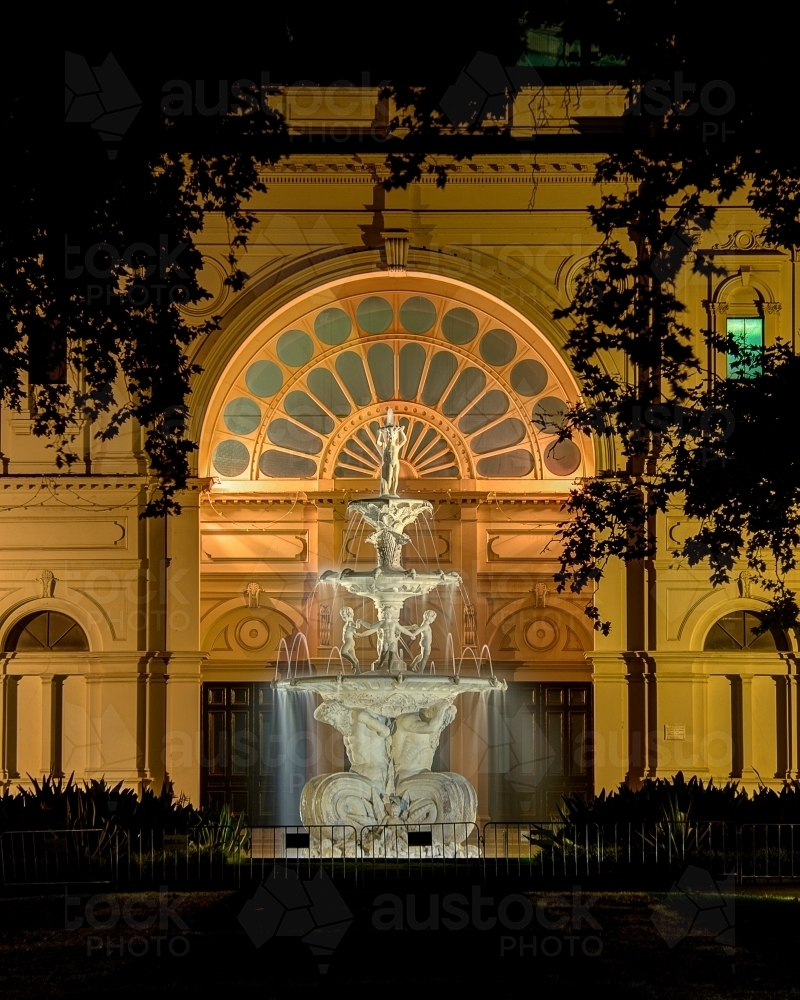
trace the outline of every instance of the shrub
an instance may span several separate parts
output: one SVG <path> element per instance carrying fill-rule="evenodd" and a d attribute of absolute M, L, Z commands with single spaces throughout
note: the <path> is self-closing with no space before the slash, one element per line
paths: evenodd
<path fill-rule="evenodd" d="M 709 780 L 706 784 L 695 776 L 687 779 L 680 773 L 670 778 L 645 780 L 638 790 L 623 785 L 608 794 L 604 791 L 588 802 L 581 795 L 565 796 L 559 814 L 562 821 L 569 824 L 597 824 L 606 828 L 615 824 L 669 822 L 689 825 L 715 821 L 724 821 L 742 825 L 750 823 L 800 823 L 800 782 L 788 780 L 778 792 L 764 786 L 750 794 L 734 781 L 719 787 Z"/>

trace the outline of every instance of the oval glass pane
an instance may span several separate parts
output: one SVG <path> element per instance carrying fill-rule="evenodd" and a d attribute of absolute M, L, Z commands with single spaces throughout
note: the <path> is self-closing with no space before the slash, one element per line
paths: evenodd
<path fill-rule="evenodd" d="M 462 412 L 485 388 L 486 378 L 482 371 L 474 367 L 468 367 L 461 372 L 456 379 L 442 407 L 443 414 L 452 419 Z"/>
<path fill-rule="evenodd" d="M 314 345 L 309 335 L 300 330 L 290 330 L 281 335 L 277 343 L 276 351 L 280 360 L 289 367 L 300 367 L 307 363 L 313 355 Z"/>
<path fill-rule="evenodd" d="M 256 402 L 246 397 L 241 397 L 230 401 L 225 407 L 223 415 L 224 422 L 228 430 L 235 434 L 244 435 L 252 433 L 258 426 L 261 420 L 261 410 Z"/>
<path fill-rule="evenodd" d="M 367 358 L 373 382 L 378 399 L 382 401 L 394 399 L 394 362 L 395 356 L 391 347 L 384 343 L 377 343 L 370 346 L 367 352 Z"/>
<path fill-rule="evenodd" d="M 248 389 L 252 394 L 260 398 L 266 398 L 275 395 L 283 385 L 283 375 L 280 368 L 273 361 L 263 360 L 254 363 L 248 367 L 245 377 L 245 382 Z"/>
<path fill-rule="evenodd" d="M 533 455 L 525 449 L 517 449 L 509 452 L 480 459 L 476 466 L 478 475 L 488 478 L 516 478 L 529 475 L 534 469 L 535 465 Z"/>
<path fill-rule="evenodd" d="M 523 422 L 517 418 L 512 417 L 504 420 L 473 438 L 470 443 L 471 450 L 476 454 L 483 454 L 511 446 L 524 440 L 526 433 L 526 428 Z"/>
<path fill-rule="evenodd" d="M 405 300 L 400 307 L 399 316 L 401 324 L 406 331 L 413 334 L 420 334 L 428 332 L 434 325 L 436 318 L 436 309 L 433 303 L 427 298 L 423 296 L 414 296 Z"/>
<path fill-rule="evenodd" d="M 512 386 L 517 393 L 524 396 L 534 396 L 544 390 L 548 380 L 547 371 L 541 363 L 533 359 L 529 359 L 518 362 L 512 369 L 510 379 Z"/>
<path fill-rule="evenodd" d="M 535 428 L 540 432 L 546 434 L 558 433 L 563 425 L 565 415 L 568 408 L 566 403 L 558 397 L 548 396 L 538 401 L 532 412 L 532 421 Z"/>
<path fill-rule="evenodd" d="M 490 391 L 471 408 L 459 421 L 458 426 L 462 433 L 469 435 L 475 433 L 504 415 L 509 407 L 508 397 L 502 391 L 494 389 Z"/>
<path fill-rule="evenodd" d="M 426 353 L 422 345 L 415 343 L 409 343 L 402 346 L 399 355 L 399 369 L 400 399 L 411 400 L 415 399 L 419 390 L 420 382 L 426 359 Z"/>
<path fill-rule="evenodd" d="M 284 408 L 287 414 L 311 429 L 322 434 L 330 434 L 335 426 L 333 419 L 306 393 L 302 391 L 296 390 L 289 393 L 284 400 Z"/>
<path fill-rule="evenodd" d="M 477 317 L 472 310 L 462 307 L 457 307 L 448 311 L 442 319 L 441 327 L 444 337 L 451 343 L 457 345 L 463 345 L 472 341 L 476 335 L 479 325 Z"/>
<path fill-rule="evenodd" d="M 349 337 L 352 327 L 350 317 L 342 309 L 333 307 L 326 309 L 319 313 L 314 322 L 314 327 L 316 335 L 321 342 L 330 346 L 342 344 Z"/>
<path fill-rule="evenodd" d="M 276 478 L 309 478 L 315 476 L 317 469 L 316 463 L 311 459 L 270 449 L 262 453 L 259 462 L 259 469 L 263 475 Z"/>
<path fill-rule="evenodd" d="M 504 329 L 492 329 L 482 336 L 479 347 L 481 356 L 486 362 L 494 367 L 503 367 L 513 359 L 517 350 L 515 338 Z"/>
<path fill-rule="evenodd" d="M 342 418 L 347 417 L 351 411 L 351 407 L 338 382 L 332 372 L 324 368 L 318 368 L 309 373 L 306 381 L 309 389 L 320 402 L 337 417 Z"/>
<path fill-rule="evenodd" d="M 361 357 L 353 351 L 347 351 L 337 357 L 335 363 L 336 370 L 357 406 L 367 406 L 372 400 L 371 391 Z"/>
<path fill-rule="evenodd" d="M 318 454 L 322 448 L 322 441 L 315 435 L 288 420 L 280 418 L 271 421 L 267 431 L 269 439 L 273 444 L 308 454 Z"/>
<path fill-rule="evenodd" d="M 581 463 L 581 454 L 579 448 L 571 440 L 558 441 L 544 449 L 543 461 L 546 467 L 552 474 L 559 476 L 567 476 L 573 473 Z"/>
<path fill-rule="evenodd" d="M 393 317 L 392 307 L 387 300 L 378 296 L 372 296 L 360 302 L 356 310 L 356 318 L 360 328 L 370 334 L 379 334 L 384 332 L 390 327 Z"/>
<path fill-rule="evenodd" d="M 249 449 L 241 442 L 232 440 L 226 440 L 217 445 L 214 451 L 212 459 L 213 466 L 220 475 L 227 478 L 241 475 L 248 467 L 250 459 Z"/>
<path fill-rule="evenodd" d="M 448 351 L 439 351 L 433 357 L 430 364 L 422 393 L 422 402 L 431 407 L 437 405 L 456 371 L 458 364 L 456 357 Z"/>

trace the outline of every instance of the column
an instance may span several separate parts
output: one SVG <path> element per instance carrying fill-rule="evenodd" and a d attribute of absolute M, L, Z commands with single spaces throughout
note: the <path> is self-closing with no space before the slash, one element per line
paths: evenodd
<path fill-rule="evenodd" d="M 17 764 L 17 678 L 5 673 L 6 664 L 3 664 L 3 672 L 0 676 L 0 783 L 18 777 Z"/>
<path fill-rule="evenodd" d="M 757 782 L 757 776 L 753 768 L 753 674 L 741 674 L 741 734 L 742 746 L 740 759 L 742 763 L 742 782 Z"/>
<path fill-rule="evenodd" d="M 629 663 L 628 644 L 627 569 L 620 561 L 611 559 L 608 564 L 595 596 L 595 602 L 600 614 L 600 619 L 611 621 L 611 631 L 607 636 L 595 630 L 595 651 L 587 656 L 593 666 L 594 702 L 594 781 L 596 793 L 604 788 L 609 793 L 625 781 L 629 771 Z"/>
<path fill-rule="evenodd" d="M 166 688 L 166 729 L 164 751 L 165 776 L 172 782 L 175 796 L 183 795 L 196 806 L 200 805 L 201 703 L 201 663 L 204 655 L 174 653 L 169 658 Z"/>

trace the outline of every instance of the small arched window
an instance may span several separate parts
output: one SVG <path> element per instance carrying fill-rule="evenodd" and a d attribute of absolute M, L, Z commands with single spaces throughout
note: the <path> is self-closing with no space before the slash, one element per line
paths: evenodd
<path fill-rule="evenodd" d="M 9 633 L 5 643 L 5 652 L 40 652 L 44 651 L 67 652 L 89 651 L 89 646 L 85 632 L 78 623 L 68 616 L 56 611 L 40 611 L 26 616 L 16 623 Z"/>
<path fill-rule="evenodd" d="M 753 631 L 760 625 L 760 616 L 755 611 L 739 610 L 728 613 L 717 621 L 710 629 L 705 640 L 704 651 L 724 651 L 751 650 L 757 652 L 780 651 L 788 651 L 790 647 L 785 633 L 776 629 L 757 634 Z"/>

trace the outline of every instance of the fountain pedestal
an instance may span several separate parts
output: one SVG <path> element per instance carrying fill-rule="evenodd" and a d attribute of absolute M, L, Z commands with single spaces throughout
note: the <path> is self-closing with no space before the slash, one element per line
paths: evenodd
<path fill-rule="evenodd" d="M 323 700 L 314 713 L 316 719 L 331 725 L 342 733 L 351 768 L 349 772 L 319 775 L 307 782 L 301 797 L 301 818 L 305 826 L 348 825 L 360 832 L 365 827 L 379 827 L 386 824 L 453 824 L 453 829 L 442 831 L 445 844 L 459 842 L 467 837 L 467 826 L 476 820 L 477 794 L 467 779 L 456 773 L 430 771 L 442 731 L 453 721 L 456 713 L 454 702 L 461 693 L 501 690 L 506 686 L 494 678 L 466 678 L 408 674 L 394 675 L 371 672 L 358 676 L 349 675 L 306 677 L 283 683 L 297 690 L 316 692 Z"/>

